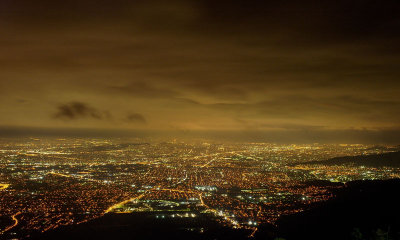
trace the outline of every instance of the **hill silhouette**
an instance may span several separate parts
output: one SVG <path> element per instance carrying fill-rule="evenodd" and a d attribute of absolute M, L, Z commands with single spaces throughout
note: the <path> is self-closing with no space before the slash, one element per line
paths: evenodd
<path fill-rule="evenodd" d="M 351 156 L 337 157 L 322 161 L 313 161 L 307 162 L 304 164 L 315 164 L 332 165 L 336 165 L 351 164 L 360 166 L 373 167 L 400 167 L 400 151 L 392 152 L 380 154 L 364 155 L 355 156 Z"/>
<path fill-rule="evenodd" d="M 400 239 L 400 195 L 396 193 L 400 187 L 400 179 L 391 179 L 393 180 L 357 181 L 347 183 L 345 188 L 340 189 L 336 194 L 335 198 L 319 205 L 307 211 L 292 215 L 282 217 L 277 223 L 277 235 L 287 240 L 308 239 L 322 239 L 329 240 L 333 239 L 354 240 L 369 239 L 373 240 L 378 239 Z"/>

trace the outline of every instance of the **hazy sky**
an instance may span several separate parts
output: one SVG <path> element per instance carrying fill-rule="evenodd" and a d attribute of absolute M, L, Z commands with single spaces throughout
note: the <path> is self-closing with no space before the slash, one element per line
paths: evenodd
<path fill-rule="evenodd" d="M 0 0 L 0 126 L 29 127 L 170 130 L 223 130 L 288 132 L 293 131 L 324 132 L 369 131 L 386 133 L 400 129 L 400 4 L 399 0 L 371 1 L 366 0 L 312 1 L 207 0 L 127 0 L 99 1 L 88 0 L 64 1 Z"/>

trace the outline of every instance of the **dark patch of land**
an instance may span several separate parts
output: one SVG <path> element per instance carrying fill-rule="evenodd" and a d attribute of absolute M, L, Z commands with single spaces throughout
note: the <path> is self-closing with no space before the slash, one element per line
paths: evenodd
<path fill-rule="evenodd" d="M 346 240 L 377 239 L 400 239 L 400 195 L 397 193 L 400 188 L 400 179 L 393 179 L 391 180 L 363 181 L 356 181 L 347 183 L 345 187 L 340 189 L 335 193 L 336 197 L 309 210 L 296 214 L 282 217 L 277 223 L 276 235 L 288 240 L 307 239 L 323 239 L 327 240 L 340 239 Z"/>
<path fill-rule="evenodd" d="M 138 213 L 120 214 L 107 214 L 102 217 L 83 224 L 72 226 L 66 226 L 35 236 L 29 239 L 46 240 L 68 240 L 72 239 L 77 240 L 89 240 L 93 239 L 100 240 L 122 239 L 127 240 L 131 239 L 134 240 L 168 239 L 181 240 L 186 240 L 190 239 L 197 240 L 218 239 L 222 240 L 233 239 L 246 239 L 250 233 L 249 231 L 237 230 L 222 226 L 213 219 L 213 217 L 206 214 L 199 214 L 194 218 L 177 218 L 165 217 L 164 219 L 156 218 L 156 215 L 163 215 L 167 216 L 173 214 L 170 212 L 136 212 Z"/>
<path fill-rule="evenodd" d="M 367 155 L 351 156 L 337 157 L 322 161 L 310 161 L 303 164 L 308 164 L 331 165 L 336 165 L 351 164 L 359 166 L 374 167 L 400 167 L 400 151 L 392 152 L 379 154 Z"/>

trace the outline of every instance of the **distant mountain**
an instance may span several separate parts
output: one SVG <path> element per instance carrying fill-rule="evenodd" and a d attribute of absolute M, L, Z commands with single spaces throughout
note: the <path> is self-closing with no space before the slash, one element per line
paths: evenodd
<path fill-rule="evenodd" d="M 332 165 L 355 164 L 353 165 L 372 167 L 400 167 L 400 151 L 392 152 L 380 154 L 367 155 L 351 156 L 337 157 L 323 161 L 313 161 L 307 162 L 304 164 L 313 164 Z"/>
<path fill-rule="evenodd" d="M 400 151 L 400 145 L 394 146 L 388 146 L 377 145 L 370 147 L 365 150 L 374 150 L 389 151 Z"/>
<path fill-rule="evenodd" d="M 369 239 L 373 240 L 384 239 L 400 239 L 400 196 L 397 192 L 400 187 L 400 179 L 394 179 L 390 180 L 362 181 L 347 182 L 346 187 L 340 189 L 335 193 L 336 197 L 309 210 L 296 214 L 282 217 L 277 223 L 277 236 L 284 239 L 289 240 L 307 239 L 310 240 L 316 239 L 333 240 L 354 240 Z"/>

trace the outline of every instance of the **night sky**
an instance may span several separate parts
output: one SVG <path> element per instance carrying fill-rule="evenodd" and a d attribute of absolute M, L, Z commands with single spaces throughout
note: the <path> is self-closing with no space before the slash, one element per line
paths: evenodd
<path fill-rule="evenodd" d="M 311 138 L 316 141 L 322 136 L 341 141 L 350 134 L 357 140 L 379 136 L 379 141 L 392 141 L 400 130 L 400 2 L 396 0 L 283 1 L 233 0 L 162 0 L 64 1 L 0 0 L 0 129 L 14 128 L 65 129 L 133 130 L 170 131 L 238 131 L 242 133 L 273 133 L 275 139 L 286 139 L 292 132 L 296 138 Z"/>

